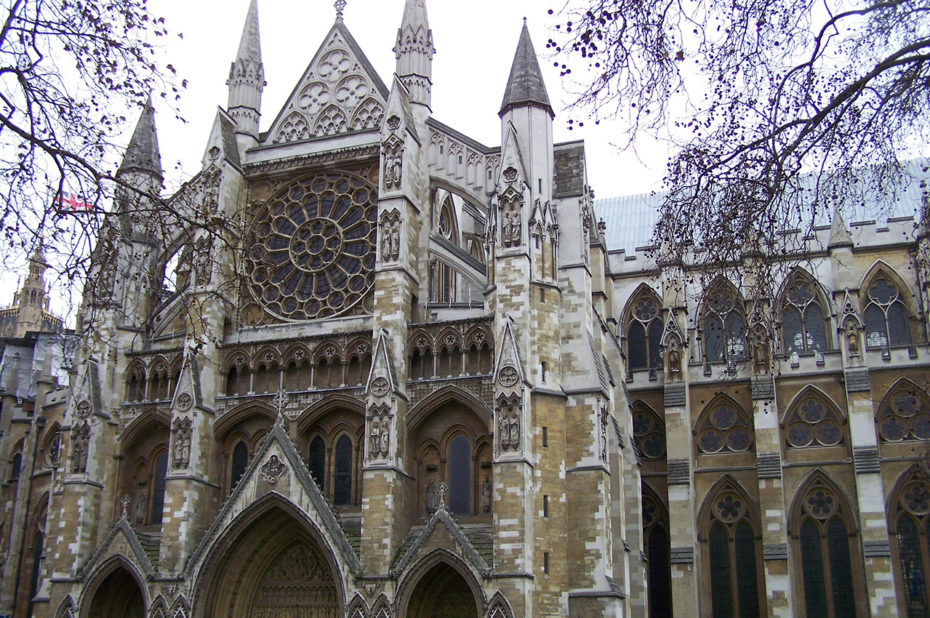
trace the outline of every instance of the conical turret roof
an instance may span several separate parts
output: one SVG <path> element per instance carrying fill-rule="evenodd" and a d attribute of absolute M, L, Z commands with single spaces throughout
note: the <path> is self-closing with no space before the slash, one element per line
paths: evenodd
<path fill-rule="evenodd" d="M 154 120 L 154 110 L 150 95 L 145 104 L 119 169 L 120 172 L 135 171 L 149 172 L 161 178 L 162 170 L 158 143 Z"/>
<path fill-rule="evenodd" d="M 536 105 L 546 108 L 554 116 L 538 61 L 525 19 L 501 106 L 500 115 L 504 114 L 510 107 L 520 105 Z"/>

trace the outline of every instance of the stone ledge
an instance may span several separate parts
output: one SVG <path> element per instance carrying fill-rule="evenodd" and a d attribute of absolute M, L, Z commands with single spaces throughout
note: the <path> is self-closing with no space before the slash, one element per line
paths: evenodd
<path fill-rule="evenodd" d="M 776 453 L 764 453 L 757 455 L 757 467 L 759 479 L 773 479 L 782 478 L 780 456 Z"/>
<path fill-rule="evenodd" d="M 788 549 L 786 543 L 776 543 L 772 544 L 763 544 L 763 554 L 764 560 L 787 560 L 788 556 Z"/>
<path fill-rule="evenodd" d="M 670 550 L 670 564 L 688 564 L 690 565 L 694 563 L 694 551 L 693 547 L 672 547 Z"/>
<path fill-rule="evenodd" d="M 855 464 L 855 470 L 856 474 L 874 473 L 880 472 L 880 464 L 879 455 L 877 447 L 854 447 L 853 452 L 853 456 Z"/>
<path fill-rule="evenodd" d="M 864 541 L 863 545 L 864 551 L 864 556 L 867 558 L 875 557 L 884 558 L 891 558 L 891 550 L 889 542 L 886 540 L 879 540 L 877 541 Z"/>
<path fill-rule="evenodd" d="M 772 376 L 761 376 L 763 377 L 753 378 L 750 383 L 751 397 L 753 401 L 760 400 L 768 400 L 774 398 L 774 381 Z"/>
<path fill-rule="evenodd" d="M 664 404 L 666 408 L 671 407 L 682 407 L 686 405 L 686 389 L 684 383 L 666 383 L 664 389 Z"/>
<path fill-rule="evenodd" d="M 868 368 L 860 369 L 847 369 L 845 372 L 846 388 L 848 393 L 859 392 L 867 392 L 871 390 L 871 382 Z"/>
<path fill-rule="evenodd" d="M 690 462 L 686 459 L 672 459 L 667 461 L 668 479 L 668 485 L 690 485 Z"/>

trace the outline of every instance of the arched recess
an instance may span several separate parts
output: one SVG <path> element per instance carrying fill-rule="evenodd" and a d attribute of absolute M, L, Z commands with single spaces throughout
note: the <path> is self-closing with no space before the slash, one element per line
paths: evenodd
<path fill-rule="evenodd" d="M 101 565 L 90 579 L 91 583 L 85 590 L 81 613 L 82 618 L 145 618 L 148 604 L 146 587 L 142 576 L 136 570 L 129 561 L 117 554 Z"/>
<path fill-rule="evenodd" d="M 892 553 L 899 608 L 905 608 L 902 614 L 919 616 L 930 615 L 930 532 L 930 469 L 925 461 L 920 461 L 909 468 L 901 475 L 892 492 L 886 508 L 888 514 L 889 530 L 892 540 Z"/>
<path fill-rule="evenodd" d="M 837 446 L 847 444 L 848 425 L 846 416 L 829 395 L 813 385 L 807 385 L 798 392 L 788 405 L 781 421 L 782 434 L 787 448 L 801 448 L 821 446 Z"/>
<path fill-rule="evenodd" d="M 230 493 L 238 481 L 258 447 L 262 439 L 271 428 L 277 415 L 275 410 L 263 402 L 248 402 L 234 408 L 218 419 L 214 426 L 214 433 L 220 448 L 215 449 L 216 464 L 223 470 L 224 495 Z"/>
<path fill-rule="evenodd" d="M 129 496 L 131 501 L 128 510 L 130 522 L 137 526 L 156 526 L 161 523 L 165 478 L 167 471 L 167 455 L 170 435 L 169 416 L 166 412 L 150 408 L 134 419 L 120 436 L 120 455 L 119 490 L 114 495 L 114 518 L 118 518 L 122 510 L 119 500 L 124 496 Z"/>
<path fill-rule="evenodd" d="M 363 474 L 365 411 L 363 402 L 345 395 L 334 395 L 324 398 L 303 412 L 297 422 L 297 446 L 322 491 L 335 506 L 356 511 L 361 505 Z"/>
<path fill-rule="evenodd" d="M 831 310 L 827 295 L 821 284 L 805 269 L 796 266 L 786 278 L 777 296 L 778 301 L 777 312 L 781 322 L 782 350 L 787 356 L 795 353 L 802 355 L 818 352 L 823 353 L 833 348 L 833 340 L 829 329 Z"/>
<path fill-rule="evenodd" d="M 905 440 L 930 440 L 930 398 L 925 390 L 907 378 L 899 378 L 886 392 L 879 406 L 875 417 L 879 437 L 882 442 L 897 442 Z"/>
<path fill-rule="evenodd" d="M 459 517 L 476 517 L 480 520 L 489 518 L 493 508 L 491 488 L 493 484 L 491 426 L 492 422 L 490 413 L 481 401 L 457 387 L 447 387 L 426 398 L 412 410 L 408 420 L 407 458 L 414 462 L 416 499 L 412 503 L 413 516 L 427 517 L 436 506 L 437 488 L 442 481 L 448 484 L 447 506 Z"/>
<path fill-rule="evenodd" d="M 302 511 L 277 493 L 270 493 L 243 511 L 222 536 L 214 541 L 199 569 L 194 586 L 192 615 L 199 617 L 225 616 L 231 618 L 248 618 L 254 615 L 274 615 L 275 604 L 283 603 L 299 612 L 314 610 L 318 616 L 329 617 L 343 616 L 346 605 L 343 575 L 333 552 L 316 526 Z"/>
<path fill-rule="evenodd" d="M 713 616 L 723 618 L 742 616 L 760 616 L 765 614 L 765 601 L 763 576 L 760 515 L 756 503 L 739 482 L 729 475 L 723 475 L 707 494 L 699 512 L 698 523 L 698 539 L 701 543 L 701 550 L 710 575 L 702 584 L 702 595 L 709 599 Z"/>
<path fill-rule="evenodd" d="M 441 548 L 433 551 L 415 564 L 401 582 L 398 588 L 397 615 L 407 618 L 430 618 L 441 615 L 445 618 L 481 618 L 480 612 L 486 607 L 484 594 L 476 576 L 461 559 L 447 550 Z"/>
<path fill-rule="evenodd" d="M 859 299 L 861 315 L 865 323 L 865 339 L 866 347 L 872 349 L 906 346 L 923 339 L 918 318 L 919 311 L 917 302 L 911 287 L 892 267 L 883 260 L 879 259 L 869 268 L 860 285 Z"/>
<path fill-rule="evenodd" d="M 648 370 L 650 377 L 654 377 L 657 370 L 661 368 L 662 358 L 660 351 L 663 330 L 662 303 L 657 293 L 647 283 L 641 283 L 630 297 L 622 314 L 627 366 L 629 371 Z"/>
<path fill-rule="evenodd" d="M 868 607 L 864 592 L 866 586 L 860 546 L 856 513 L 848 496 L 828 475 L 818 468 L 803 482 L 796 493 L 789 512 L 788 533 L 796 555 L 800 557 L 801 572 L 795 574 L 797 589 L 796 602 L 803 615 L 834 617 L 853 617 L 861 615 L 859 608 Z"/>
<path fill-rule="evenodd" d="M 499 591 L 492 596 L 487 614 L 487 618 L 514 618 L 514 613 L 506 597 Z"/>

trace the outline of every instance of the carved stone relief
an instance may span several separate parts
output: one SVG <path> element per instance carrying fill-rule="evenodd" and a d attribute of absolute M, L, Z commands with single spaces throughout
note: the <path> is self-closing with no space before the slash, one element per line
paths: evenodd
<path fill-rule="evenodd" d="M 385 190 L 396 190 L 401 188 L 402 183 L 404 144 L 400 139 L 392 135 L 389 139 L 382 144 L 383 170 L 383 186 Z"/>
<path fill-rule="evenodd" d="M 392 418 L 388 406 L 382 405 L 371 409 L 369 417 L 368 451 L 370 459 L 379 459 L 388 458 L 390 451 L 391 425 Z"/>
<path fill-rule="evenodd" d="M 381 253 L 381 262 L 395 262 L 399 259 L 400 249 L 400 235 L 401 223 L 399 214 L 396 210 L 388 213 L 384 213 L 381 217 L 380 233 Z"/>
<path fill-rule="evenodd" d="M 86 472 L 90 434 L 90 426 L 86 420 L 72 429 L 71 473 L 82 474 Z"/>
<path fill-rule="evenodd" d="M 191 449 L 192 421 L 190 418 L 176 418 L 173 424 L 173 469 L 186 469 L 189 465 Z"/>
<path fill-rule="evenodd" d="M 499 398 L 497 409 L 497 423 L 496 427 L 498 438 L 497 442 L 499 453 L 503 454 L 521 451 L 521 420 L 522 406 L 517 396 L 507 399 Z"/>
<path fill-rule="evenodd" d="M 260 472 L 263 479 L 271 485 L 275 485 L 287 471 L 285 464 L 279 459 L 277 455 L 273 455 L 260 467 Z"/>

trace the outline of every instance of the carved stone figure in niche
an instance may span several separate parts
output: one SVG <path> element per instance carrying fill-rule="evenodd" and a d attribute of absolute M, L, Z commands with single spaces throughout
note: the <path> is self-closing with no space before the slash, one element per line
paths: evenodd
<path fill-rule="evenodd" d="M 386 190 L 400 189 L 402 181 L 403 145 L 399 142 L 394 143 L 385 144 L 384 157 L 384 169 L 383 182 Z"/>
<path fill-rule="evenodd" d="M 491 495 L 492 489 L 489 477 L 486 476 L 482 485 L 481 492 L 481 511 L 485 513 L 490 512 L 491 506 Z"/>
<path fill-rule="evenodd" d="M 671 380 L 679 380 L 681 372 L 681 360 L 680 345 L 676 337 L 669 337 L 666 352 L 666 367 L 667 377 Z"/>
<path fill-rule="evenodd" d="M 146 491 L 144 485 L 140 487 L 137 493 L 134 505 L 134 510 L 133 519 L 136 524 L 143 524 L 147 508 L 146 507 Z"/>
<path fill-rule="evenodd" d="M 606 463 L 608 459 L 608 442 L 607 438 L 608 414 L 606 407 L 602 407 L 600 411 L 600 417 L 599 421 L 600 429 L 600 447 L 601 445 L 600 454 L 601 460 Z"/>
<path fill-rule="evenodd" d="M 436 509 L 436 500 L 437 488 L 435 482 L 431 479 L 428 484 L 426 490 L 426 495 L 425 500 L 427 513 L 433 513 Z"/>
<path fill-rule="evenodd" d="M 389 453 L 389 447 L 390 429 L 388 420 L 384 419 L 381 423 L 380 438 L 380 451 L 383 456 L 387 456 Z"/>
<path fill-rule="evenodd" d="M 846 325 L 846 338 L 850 357 L 859 357 L 859 331 L 855 323 L 851 320 L 849 320 Z"/>
<path fill-rule="evenodd" d="M 378 420 L 373 418 L 371 421 L 371 428 L 369 434 L 369 453 L 370 457 L 374 458 L 378 456 L 380 449 L 380 429 Z"/>
<path fill-rule="evenodd" d="M 500 436 L 500 448 L 503 450 L 508 450 L 510 446 L 510 434 L 507 420 L 504 414 L 502 412 L 498 419 L 498 432 Z"/>
<path fill-rule="evenodd" d="M 212 237 L 208 235 L 204 235 L 196 240 L 195 245 L 193 263 L 193 270 L 195 274 L 197 285 L 201 286 L 210 283 L 212 276 L 212 249 L 213 241 Z"/>
<path fill-rule="evenodd" d="M 515 449 L 519 448 L 520 440 L 520 427 L 518 415 L 515 412 L 511 415 L 509 423 L 510 439 L 511 446 Z"/>
<path fill-rule="evenodd" d="M 761 328 L 756 328 L 753 333 L 751 342 L 754 367 L 758 373 L 767 373 L 769 369 L 769 345 L 767 333 Z"/>
<path fill-rule="evenodd" d="M 499 443 L 501 451 L 517 451 L 520 447 L 521 433 L 519 412 L 512 406 L 505 406 L 500 409 L 498 420 Z"/>
<path fill-rule="evenodd" d="M 510 209 L 504 211 L 502 219 L 502 239 L 505 247 L 518 247 L 521 243 L 522 224 L 520 214 L 515 210 L 515 206 Z"/>
<path fill-rule="evenodd" d="M 90 431 L 90 427 L 86 421 L 76 427 L 72 433 L 72 464 L 71 469 L 72 473 L 81 474 L 86 472 L 88 454 Z"/>
<path fill-rule="evenodd" d="M 176 469 L 182 469 L 187 468 L 190 460 L 191 445 L 192 423 L 191 419 L 187 418 L 180 418 L 175 420 L 174 425 L 174 445 L 173 467 Z"/>
<path fill-rule="evenodd" d="M 383 262 L 393 262 L 399 260 L 400 236 L 400 222 L 398 214 L 394 212 L 393 216 L 386 216 L 381 219 L 381 258 Z"/>

